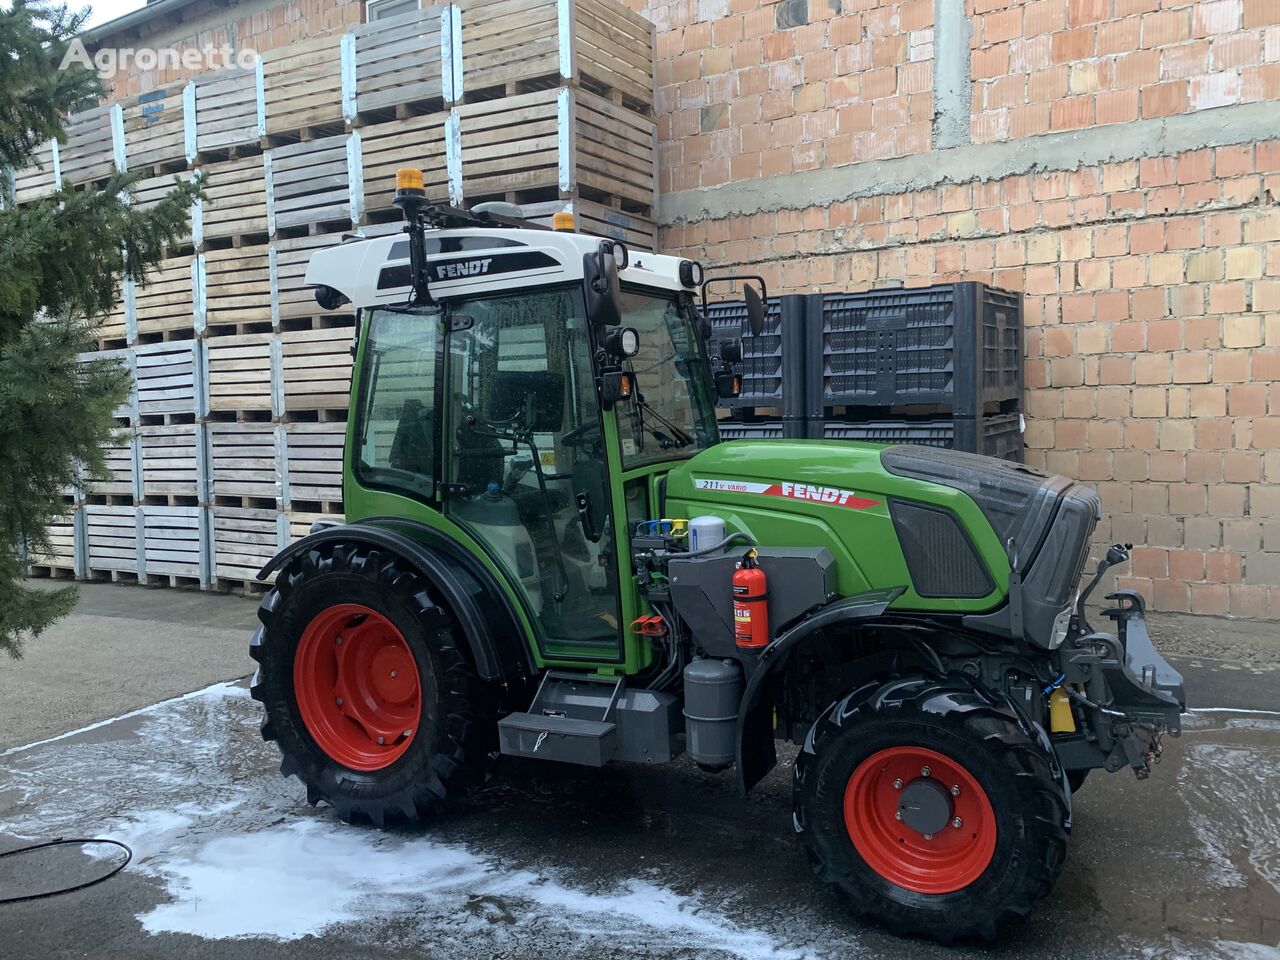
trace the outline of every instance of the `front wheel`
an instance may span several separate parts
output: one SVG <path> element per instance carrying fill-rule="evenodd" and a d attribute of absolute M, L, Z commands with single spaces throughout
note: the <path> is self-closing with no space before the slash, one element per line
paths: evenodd
<path fill-rule="evenodd" d="M 897 934 L 926 936 L 947 944 L 958 939 L 994 939 L 1007 922 L 1025 915 L 1056 881 L 1065 858 L 1067 811 L 1060 786 L 1042 752 L 1011 719 L 991 709 L 944 713 L 926 712 L 908 700 L 886 710 L 866 701 L 853 706 L 846 700 L 832 707 L 815 725 L 796 763 L 794 779 L 794 820 L 818 876 L 844 894 L 856 913 L 879 922 Z"/>
<path fill-rule="evenodd" d="M 343 820 L 368 820 L 380 826 L 390 822 L 419 822 L 434 815 L 478 774 L 486 756 L 479 681 L 459 645 L 459 635 L 452 617 L 436 600 L 428 583 L 398 557 L 363 545 L 322 544 L 285 567 L 259 607 L 260 628 L 249 651 L 259 665 L 251 693 L 264 707 L 263 739 L 276 741 L 283 755 L 281 772 L 298 777 L 306 786 L 309 801 L 331 803 Z"/>

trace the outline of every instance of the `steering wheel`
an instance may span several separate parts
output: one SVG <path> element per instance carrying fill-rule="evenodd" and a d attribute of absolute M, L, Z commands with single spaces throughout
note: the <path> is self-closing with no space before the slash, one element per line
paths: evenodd
<path fill-rule="evenodd" d="M 602 431 L 599 423 L 588 422 L 562 435 L 560 441 L 563 445 L 575 448 L 592 443 L 598 445 L 602 443 Z"/>

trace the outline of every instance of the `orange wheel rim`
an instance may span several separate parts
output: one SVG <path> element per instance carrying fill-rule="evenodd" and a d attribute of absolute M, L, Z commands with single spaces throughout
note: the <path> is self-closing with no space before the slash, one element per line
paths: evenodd
<path fill-rule="evenodd" d="M 329 758 L 353 770 L 368 771 L 383 769 L 402 757 L 421 730 L 422 693 L 417 662 L 404 636 L 387 617 L 362 604 L 346 603 L 332 606 L 317 614 L 303 630 L 294 659 L 294 691 L 303 723 L 318 746 Z"/>
<path fill-rule="evenodd" d="M 860 857 L 881 877 L 904 889 L 923 894 L 947 894 L 963 889 L 978 879 L 991 863 L 996 843 L 996 819 L 986 791 L 963 765 L 936 751 L 912 745 L 882 749 L 861 762 L 851 776 L 844 795 L 843 810 L 847 832 Z"/>

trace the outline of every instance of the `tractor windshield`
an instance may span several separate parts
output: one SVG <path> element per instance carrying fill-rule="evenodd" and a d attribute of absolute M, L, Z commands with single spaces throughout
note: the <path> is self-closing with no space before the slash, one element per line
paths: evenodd
<path fill-rule="evenodd" d="M 636 397 L 618 405 L 618 424 L 624 468 L 661 460 L 688 457 L 718 442 L 713 400 L 710 394 L 706 366 L 698 345 L 691 310 L 674 295 L 624 288 L 622 294 L 622 319 L 625 326 L 635 327 L 639 335 L 640 351 L 627 363 L 635 376 Z"/>

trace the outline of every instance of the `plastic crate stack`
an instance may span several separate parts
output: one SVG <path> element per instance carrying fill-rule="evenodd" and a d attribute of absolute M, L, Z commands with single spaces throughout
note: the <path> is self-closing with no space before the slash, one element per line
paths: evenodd
<path fill-rule="evenodd" d="M 743 337 L 743 390 L 738 398 L 722 402 L 721 436 L 725 439 L 780 438 L 836 439 L 884 443 L 913 443 L 946 447 L 1019 461 L 1023 460 L 1022 415 L 1023 324 L 1021 295 L 970 282 L 919 288 L 786 296 L 769 302 L 766 327 L 758 338 L 742 332 L 746 306 L 737 301 L 709 304 L 709 318 L 718 337 Z"/>
<path fill-rule="evenodd" d="M 653 26 L 616 0 L 555 0 L 530 5 L 507 0 L 472 0 L 426 8 L 267 52 L 254 68 L 203 73 L 185 84 L 91 109 L 70 119 L 65 142 L 44 144 L 31 167 L 15 172 L 13 200 L 21 206 L 63 185 L 101 184 L 117 169 L 144 173 L 133 202 L 153 204 L 181 177 L 204 174 L 206 199 L 193 207 L 190 230 L 143 286 L 125 282 L 119 302 L 99 331 L 99 356 L 115 357 L 135 372 L 136 392 L 118 414 L 121 434 L 107 452 L 109 472 L 66 491 L 67 515 L 50 533 L 50 550 L 31 559 L 34 572 L 52 575 L 260 590 L 255 574 L 279 549 L 306 533 L 315 518 L 342 516 L 341 465 L 351 371 L 352 313 L 320 310 L 302 279 L 312 253 L 353 233 L 371 235 L 398 230 L 399 213 L 391 204 L 397 167 L 420 166 L 432 200 L 469 205 L 494 198 L 520 203 L 531 219 L 546 221 L 565 208 L 575 212 L 579 228 L 650 250 L 655 240 L 656 132 L 653 109 Z"/>

